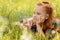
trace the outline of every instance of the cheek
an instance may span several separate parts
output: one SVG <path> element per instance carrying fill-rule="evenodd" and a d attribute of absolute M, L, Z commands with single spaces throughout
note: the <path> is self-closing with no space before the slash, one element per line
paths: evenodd
<path fill-rule="evenodd" d="M 43 16 L 41 16 L 41 19 L 45 19 L 45 17 Z"/>
<path fill-rule="evenodd" d="M 43 21 L 45 21 L 45 16 L 41 16 L 41 21 L 45 22 Z"/>

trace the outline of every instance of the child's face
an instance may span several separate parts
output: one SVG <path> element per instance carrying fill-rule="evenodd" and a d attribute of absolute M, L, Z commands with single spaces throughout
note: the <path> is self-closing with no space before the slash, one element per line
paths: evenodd
<path fill-rule="evenodd" d="M 45 21 L 47 18 L 48 20 L 48 14 L 46 12 L 45 8 L 42 6 L 35 6 L 34 9 L 33 19 L 34 19 L 36 23 L 41 23 Z"/>

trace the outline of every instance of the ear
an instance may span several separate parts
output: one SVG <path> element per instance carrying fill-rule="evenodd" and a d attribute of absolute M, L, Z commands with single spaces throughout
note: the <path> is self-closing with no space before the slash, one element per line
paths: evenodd
<path fill-rule="evenodd" d="M 48 13 L 46 16 L 46 19 L 50 18 L 49 17 Z"/>

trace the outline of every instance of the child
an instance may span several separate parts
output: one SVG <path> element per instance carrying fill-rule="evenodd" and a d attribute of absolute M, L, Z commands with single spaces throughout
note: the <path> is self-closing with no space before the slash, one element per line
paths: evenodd
<path fill-rule="evenodd" d="M 58 31 L 58 29 L 60 25 L 59 22 L 60 24 L 60 20 L 55 20 L 53 13 L 53 9 L 50 3 L 46 2 L 40 2 L 42 3 L 37 3 L 34 8 L 34 13 L 32 18 L 32 22 L 29 24 L 32 26 L 29 26 L 30 30 L 35 33 L 35 32 L 40 33 L 41 33 L 44 38 L 45 36 L 45 34 L 48 29 L 52 29 L 53 30 Z M 30 21 L 28 21 L 29 20 L 25 21 L 25 24 L 27 22 L 28 25 L 28 22 Z M 23 23 L 25 26 L 24 22 L 24 20 Z M 32 27 L 33 27 L 33 28 L 32 29 Z M 36 28 L 35 29 L 35 27 L 36 27 Z M 60 30 L 59 29 L 59 31 L 60 31 Z M 27 26 L 27 25 L 26 25 L 26 26 Z"/>

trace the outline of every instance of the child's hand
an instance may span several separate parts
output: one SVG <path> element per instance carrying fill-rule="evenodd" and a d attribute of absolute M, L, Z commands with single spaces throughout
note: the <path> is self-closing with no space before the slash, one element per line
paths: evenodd
<path fill-rule="evenodd" d="M 30 20 L 26 18 L 24 19 L 23 20 L 22 24 L 29 27 L 30 25 Z"/>
<path fill-rule="evenodd" d="M 23 19 L 23 23 L 25 26 L 29 26 L 30 25 L 28 19 Z"/>

